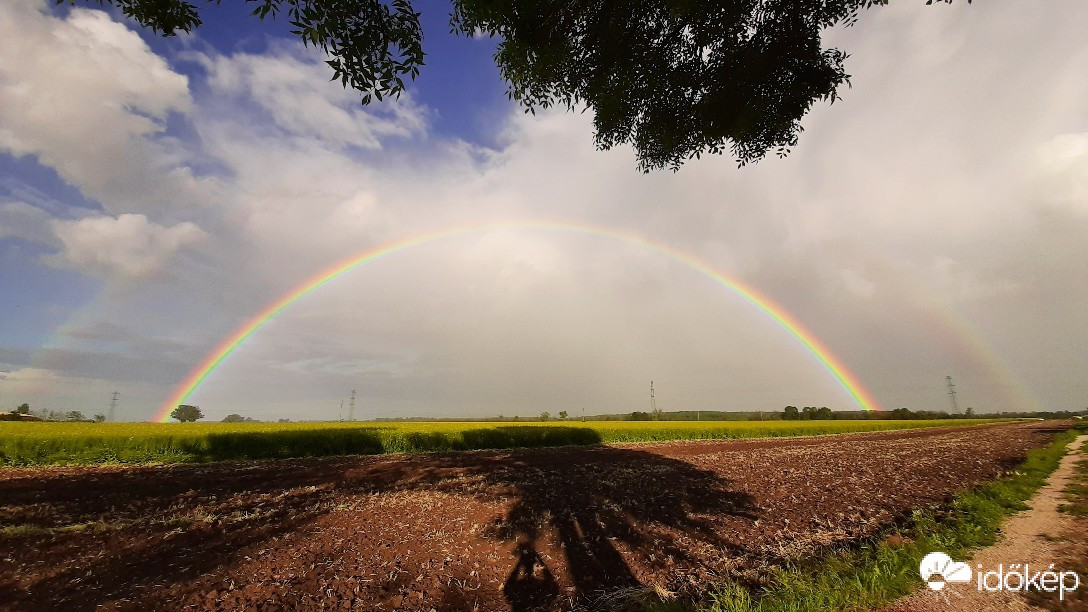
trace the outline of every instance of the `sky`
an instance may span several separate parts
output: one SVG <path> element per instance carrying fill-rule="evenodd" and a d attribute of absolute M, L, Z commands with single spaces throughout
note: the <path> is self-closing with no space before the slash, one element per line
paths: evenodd
<path fill-rule="evenodd" d="M 354 269 L 291 304 L 238 346 L 187 399 L 213 421 L 234 413 L 261 419 L 334 420 L 355 389 L 355 418 L 615 413 L 649 409 L 650 380 L 661 410 L 780 410 L 786 405 L 857 409 L 854 398 L 818 357 L 768 313 L 671 253 L 679 252 L 730 282 L 752 288 L 803 326 L 885 408 L 950 409 L 945 376 L 954 377 L 960 410 L 1083 410 L 1088 404 L 1088 46 L 1083 34 L 1088 4 L 1078 1 L 961 3 L 902 2 L 867 10 L 854 27 L 827 30 L 825 40 L 847 52 L 852 85 L 834 105 L 816 104 L 791 155 L 740 168 L 726 155 L 689 162 L 678 172 L 639 173 L 632 149 L 594 150 L 590 113 L 525 113 L 508 98 L 493 61 L 494 40 L 449 35 L 447 6 L 422 2 L 426 67 L 402 98 L 362 107 L 356 94 L 333 82 L 320 54 L 292 40 L 283 22 L 259 24 L 240 5 L 201 5 L 206 25 L 189 35 L 162 39 L 91 2 L 59 7 L 46 0 L 11 0 L 0 4 L 0 410 L 28 402 L 35 409 L 105 413 L 118 391 L 117 420 L 149 420 L 208 353 L 269 304 L 351 255 L 455 227 L 482 228 L 423 242 Z M 656 250 L 614 237 L 630 233 L 667 247 Z"/>

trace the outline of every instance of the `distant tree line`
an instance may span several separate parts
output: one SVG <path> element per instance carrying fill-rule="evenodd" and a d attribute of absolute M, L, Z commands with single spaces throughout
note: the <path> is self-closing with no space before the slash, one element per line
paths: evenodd
<path fill-rule="evenodd" d="M 538 417 L 523 417 L 518 415 L 510 416 L 498 415 L 491 417 L 474 418 L 470 417 L 438 417 L 428 416 L 392 417 L 377 417 L 372 420 L 378 422 L 516 422 L 537 421 L 544 422 L 557 420 L 564 421 L 571 420 L 567 410 L 560 410 L 555 418 L 549 411 L 542 412 Z M 621 417 L 625 415 L 616 415 Z"/>
<path fill-rule="evenodd" d="M 1006 412 L 979 413 L 969 406 L 963 414 L 952 414 L 941 411 L 900 408 L 890 411 L 832 410 L 828 407 L 805 407 L 787 406 L 784 410 L 740 411 L 686 410 L 656 413 L 656 421 L 743 421 L 766 420 L 920 420 L 978 418 L 1027 418 L 1068 419 L 1077 416 L 1088 416 L 1088 411 Z M 501 415 L 479 418 L 454 417 L 442 418 L 420 416 L 416 417 L 380 417 L 373 420 L 380 422 L 516 422 L 553 420 L 550 413 L 542 413 L 539 418 Z M 655 415 L 647 411 L 634 411 L 626 413 L 585 414 L 585 421 L 655 421 Z M 575 419 L 568 419 L 565 411 L 559 411 L 559 420 L 581 420 L 580 416 Z"/>
<path fill-rule="evenodd" d="M 260 421 L 251 417 L 244 417 L 238 414 L 231 414 L 222 419 L 222 422 L 227 423 L 258 423 L 262 421 Z"/>
<path fill-rule="evenodd" d="M 44 410 L 32 411 L 28 403 L 23 403 L 8 412 L 0 412 L 0 421 L 53 421 L 76 422 L 104 422 L 107 418 L 101 414 L 95 414 L 92 418 L 88 418 L 80 411 L 61 412 L 52 410 Z"/>
<path fill-rule="evenodd" d="M 834 419 L 834 412 L 827 407 L 804 407 L 799 411 L 797 407 L 793 406 L 786 406 L 782 415 L 782 420 L 830 420 Z"/>
<path fill-rule="evenodd" d="M 1088 409 L 1080 411 L 1057 411 L 1023 412 L 1007 412 L 979 414 L 977 418 L 1033 418 L 1056 419 L 1067 419 L 1088 416 Z"/>
<path fill-rule="evenodd" d="M 654 413 L 643 411 L 621 413 L 586 415 L 584 419 L 595 421 L 648 421 L 655 420 L 672 421 L 821 420 L 878 420 L 882 419 L 911 420 L 959 419 L 970 418 L 1024 418 L 1067 419 L 1088 416 L 1088 408 L 1080 411 L 1013 411 L 977 413 L 969 406 L 963 414 L 951 414 L 947 412 L 928 410 L 911 410 L 905 407 L 887 411 L 833 411 L 827 407 L 798 407 L 790 405 L 779 411 L 679 411 Z M 32 410 L 27 402 L 7 411 L 0 411 L 0 421 L 104 422 L 107 418 L 101 413 L 88 418 L 80 411 L 63 412 L 43 409 Z M 381 417 L 373 420 L 380 422 L 484 422 L 571 421 L 568 410 L 560 410 L 556 419 L 548 411 L 542 412 L 538 418 L 500 415 L 482 418 L 450 417 L 446 418 L 426 417 Z M 180 422 L 194 422 L 205 417 L 198 406 L 180 405 L 170 415 Z M 221 420 L 226 423 L 258 423 L 263 421 L 233 413 Z M 277 422 L 286 423 L 292 419 L 280 418 Z"/>
<path fill-rule="evenodd" d="M 976 413 L 973 407 L 967 407 L 963 414 L 929 410 L 913 410 L 903 407 L 881 412 L 851 411 L 832 411 L 825 407 L 821 408 L 806 407 L 799 411 L 795 406 L 786 406 L 781 415 L 782 420 L 808 420 L 831 419 L 839 420 L 866 419 L 921 420 L 988 418 L 1026 418 L 1067 419 L 1082 415 L 1088 415 L 1088 410 L 1077 412 L 1065 411 L 1025 412 Z"/>

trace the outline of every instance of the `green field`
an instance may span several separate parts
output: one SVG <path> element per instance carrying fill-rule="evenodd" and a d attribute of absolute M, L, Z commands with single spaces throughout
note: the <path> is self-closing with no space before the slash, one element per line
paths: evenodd
<path fill-rule="evenodd" d="M 236 424 L 214 423 L 184 424 L 123 423 L 24 423 L 0 422 L 0 466 L 108 463 L 175 463 L 246 459 L 300 457 L 596 444 L 603 443 L 797 436 L 943 426 L 991 422 L 987 420 L 870 420 L 852 421 L 768 421 L 714 422 L 670 421 L 628 422 L 618 421 L 500 424 L 481 422 L 390 423 L 264 423 Z"/>

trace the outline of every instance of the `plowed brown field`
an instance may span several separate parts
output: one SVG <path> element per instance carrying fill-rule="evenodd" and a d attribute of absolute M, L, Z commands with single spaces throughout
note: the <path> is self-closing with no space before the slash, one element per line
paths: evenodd
<path fill-rule="evenodd" d="M 1056 430 L 1040 422 L 787 439 L 670 443 L 527 450 L 137 467 L 3 468 L 0 476 L 0 609 L 314 609 L 566 609 L 625 587 L 652 586 L 683 594 L 722 576 L 756 579 L 767 566 L 811 554 L 824 546 L 874 533 L 917 508 L 939 504 L 954 492 L 995 476 L 1022 460 L 1029 449 L 1045 444 Z"/>

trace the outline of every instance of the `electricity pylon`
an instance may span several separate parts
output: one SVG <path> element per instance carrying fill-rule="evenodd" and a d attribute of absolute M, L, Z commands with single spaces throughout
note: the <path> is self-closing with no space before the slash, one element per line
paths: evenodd
<path fill-rule="evenodd" d="M 956 398 L 956 394 L 955 385 L 951 376 L 946 376 L 946 381 L 948 390 L 948 394 L 950 398 L 952 406 L 952 414 L 959 414 L 958 403 Z"/>

